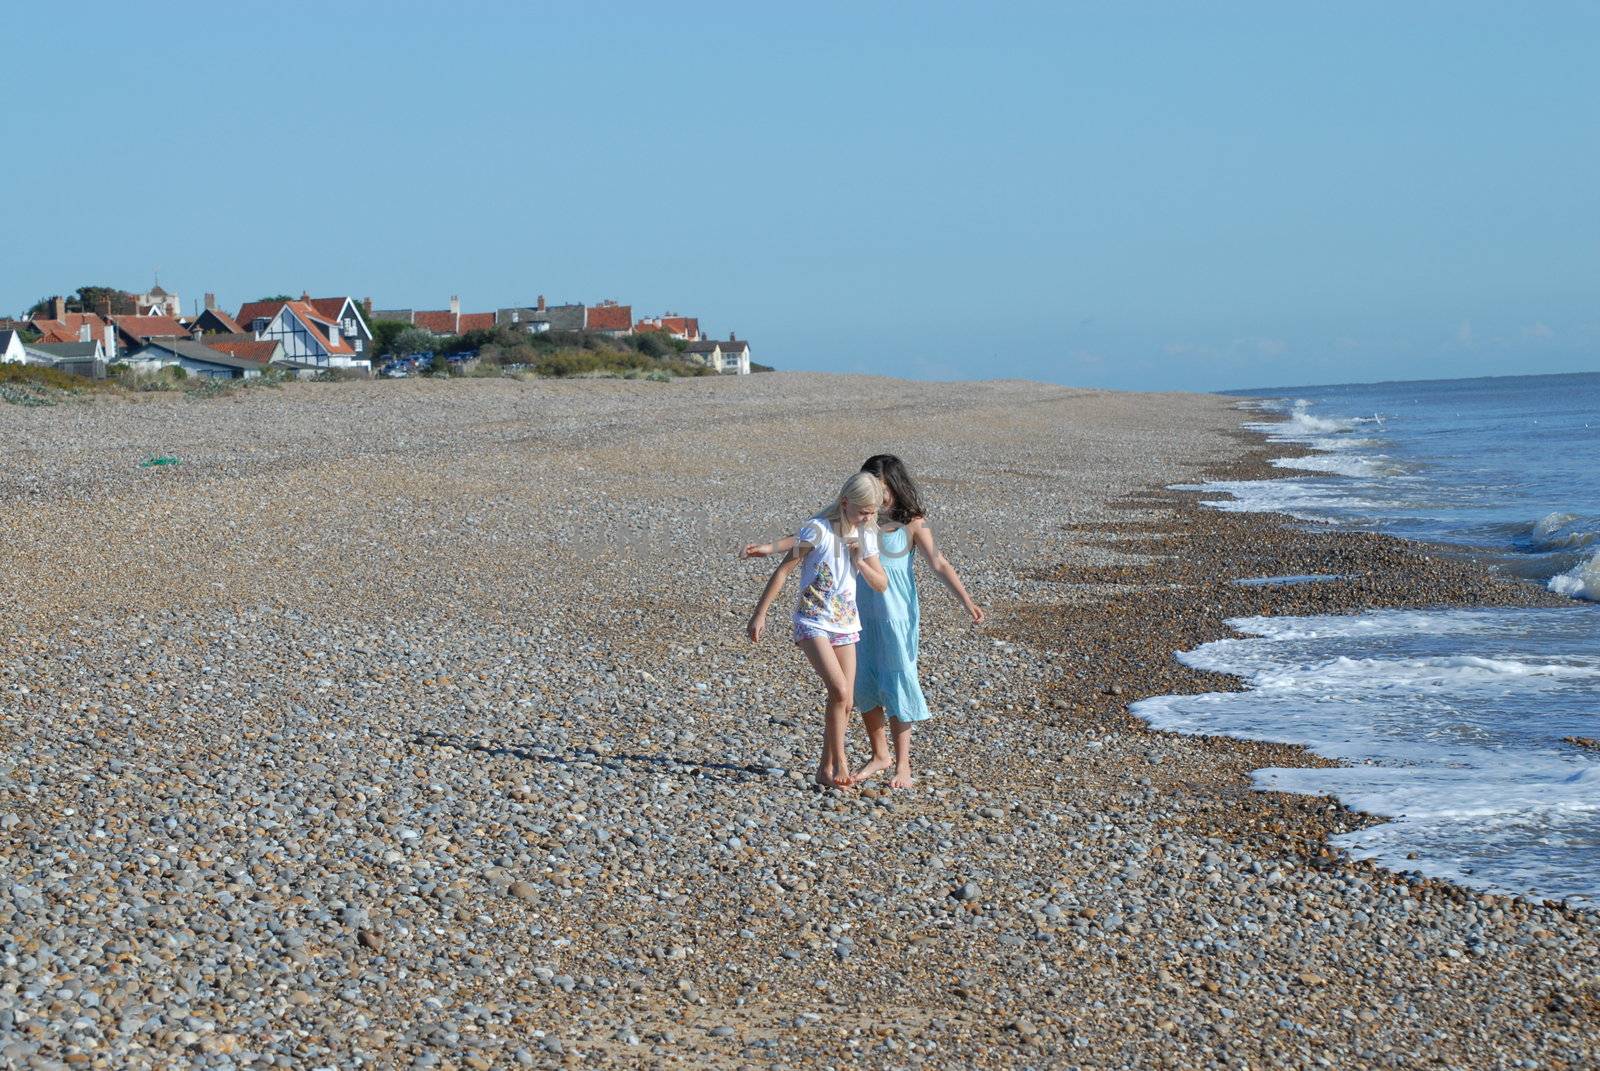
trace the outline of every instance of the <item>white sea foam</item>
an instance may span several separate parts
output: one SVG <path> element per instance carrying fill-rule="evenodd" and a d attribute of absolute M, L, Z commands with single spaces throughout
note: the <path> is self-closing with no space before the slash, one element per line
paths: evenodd
<path fill-rule="evenodd" d="M 1600 675 L 1600 613 L 1576 606 L 1569 609 L 1397 611 L 1348 616 L 1233 619 L 1229 624 L 1247 638 L 1218 641 L 1179 656 L 1189 666 L 1243 677 L 1249 689 L 1240 692 L 1154 697 L 1131 709 L 1158 729 L 1298 743 L 1350 765 L 1338 768 L 1262 770 L 1256 776 L 1261 788 L 1330 795 L 1388 822 L 1342 836 L 1335 842 L 1353 854 L 1397 869 L 1416 870 L 1487 889 L 1600 902 L 1600 871 L 1593 854 L 1600 837 L 1600 762 L 1560 741 L 1564 735 L 1594 735 L 1593 698 Z"/>
<path fill-rule="evenodd" d="M 1575 566 L 1567 572 L 1551 578 L 1548 583 L 1549 590 L 1565 595 L 1594 602 L 1600 602 L 1600 552 L 1596 552 L 1593 556 Z"/>
<path fill-rule="evenodd" d="M 1404 467 L 1393 461 L 1385 455 L 1365 456 L 1336 453 L 1322 453 L 1296 458 L 1278 458 L 1272 460 L 1271 465 L 1283 468 L 1364 478 L 1400 475 L 1406 471 Z"/>

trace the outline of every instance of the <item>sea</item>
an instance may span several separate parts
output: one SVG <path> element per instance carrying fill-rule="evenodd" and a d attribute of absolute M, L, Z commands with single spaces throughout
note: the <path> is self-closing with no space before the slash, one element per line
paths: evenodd
<path fill-rule="evenodd" d="M 1446 879 L 1480 890 L 1600 909 L 1600 751 L 1569 742 L 1570 738 L 1600 740 L 1600 373 L 1279 388 L 1230 392 L 1259 417 L 1251 425 L 1274 441 L 1310 448 L 1311 456 L 1276 461 L 1281 478 L 1200 484 L 1206 505 L 1220 510 L 1282 513 L 1315 527 L 1378 532 L 1439 545 L 1442 552 L 1475 556 L 1507 575 L 1568 597 L 1570 604 L 1549 608 L 1413 609 L 1311 617 L 1249 617 L 1228 622 L 1239 635 L 1178 654 L 1188 666 L 1242 677 L 1246 692 L 1151 697 L 1132 709 L 1158 729 L 1297 743 L 1345 764 L 1336 768 L 1259 770 L 1254 778 L 1261 789 L 1328 795 L 1383 821 L 1333 840 L 1347 854 L 1395 870 Z M 1324 577 L 1242 578 L 1251 583 L 1319 583 Z"/>

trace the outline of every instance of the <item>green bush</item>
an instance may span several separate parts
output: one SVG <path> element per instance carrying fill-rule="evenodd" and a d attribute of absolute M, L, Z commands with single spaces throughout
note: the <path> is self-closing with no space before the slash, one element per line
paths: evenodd
<path fill-rule="evenodd" d="M 103 386 L 103 382 L 72 374 L 47 365 L 32 365 L 17 363 L 0 364 L 0 384 L 43 387 L 75 393 Z"/>

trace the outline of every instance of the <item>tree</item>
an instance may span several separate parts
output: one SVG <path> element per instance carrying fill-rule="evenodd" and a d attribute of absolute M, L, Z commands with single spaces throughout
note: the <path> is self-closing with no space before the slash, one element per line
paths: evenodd
<path fill-rule="evenodd" d="M 73 311 L 106 315 L 129 315 L 137 312 L 137 305 L 133 294 L 115 288 L 98 286 L 79 287 L 73 298 L 68 299 L 68 308 Z"/>
<path fill-rule="evenodd" d="M 375 320 L 369 325 L 373 336 L 373 357 L 385 356 L 392 352 L 393 341 L 402 333 L 411 329 L 411 325 L 405 321 L 393 320 Z"/>
<path fill-rule="evenodd" d="M 416 354 L 433 352 L 435 348 L 435 336 L 425 329 L 408 326 L 394 337 L 389 348 L 389 353 L 398 356 L 410 356 Z"/>
<path fill-rule="evenodd" d="M 64 300 L 65 311 L 81 313 L 94 313 L 102 315 L 128 315 L 138 312 L 134 295 L 116 288 L 100 286 L 82 286 Z M 36 318 L 52 316 L 55 296 L 42 298 L 29 308 L 24 318 Z"/>
<path fill-rule="evenodd" d="M 289 294 L 279 294 L 266 296 L 256 299 L 259 302 L 282 303 L 297 300 Z"/>

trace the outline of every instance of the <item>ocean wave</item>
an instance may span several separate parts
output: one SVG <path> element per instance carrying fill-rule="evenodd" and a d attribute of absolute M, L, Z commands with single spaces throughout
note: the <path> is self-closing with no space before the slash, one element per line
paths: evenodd
<path fill-rule="evenodd" d="M 1594 866 L 1593 846 L 1600 836 L 1600 763 L 1561 738 L 1593 733 L 1595 681 L 1600 678 L 1600 619 L 1589 609 L 1575 608 L 1394 611 L 1345 616 L 1249 617 L 1227 622 L 1246 638 L 1217 641 L 1178 656 L 1185 665 L 1242 678 L 1247 690 L 1149 698 L 1129 709 L 1158 730 L 1300 744 L 1347 765 L 1334 768 L 1266 769 L 1254 775 L 1261 789 L 1334 796 L 1352 808 L 1386 820 L 1333 840 L 1354 857 L 1498 892 L 1567 898 L 1578 903 L 1600 902 L 1600 874 Z"/>
<path fill-rule="evenodd" d="M 1547 585 L 1549 590 L 1567 596 L 1594 602 L 1600 602 L 1600 551 L 1567 572 L 1551 578 Z"/>
<path fill-rule="evenodd" d="M 1405 467 L 1389 459 L 1386 455 L 1366 456 L 1352 456 L 1335 453 L 1325 453 L 1305 457 L 1272 459 L 1271 464 L 1276 467 L 1362 478 L 1370 478 L 1401 475 L 1407 471 Z"/>
<path fill-rule="evenodd" d="M 1567 512 L 1551 512 L 1535 523 L 1526 535 L 1528 543 L 1537 551 L 1572 549 L 1590 546 L 1600 540 L 1600 519 Z"/>

